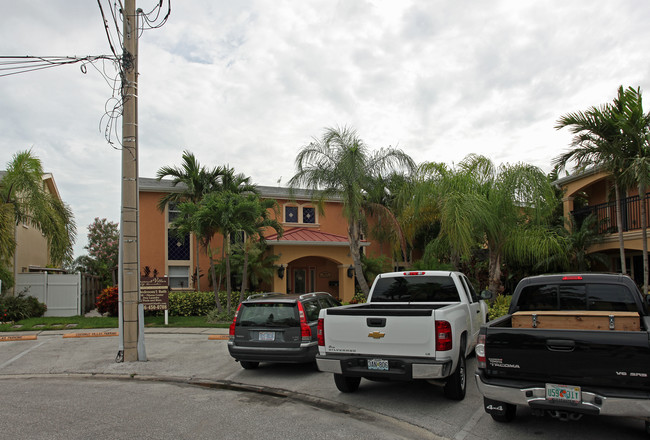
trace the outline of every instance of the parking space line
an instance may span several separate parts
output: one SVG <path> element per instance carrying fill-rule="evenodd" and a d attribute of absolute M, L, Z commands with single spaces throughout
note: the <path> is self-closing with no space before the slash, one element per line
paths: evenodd
<path fill-rule="evenodd" d="M 119 336 L 119 332 L 89 332 L 87 333 L 71 333 L 63 334 L 63 338 L 75 338 L 96 337 L 102 337 Z"/>
<path fill-rule="evenodd" d="M 0 364 L 0 370 L 27 354 L 31 351 L 41 346 L 47 342 L 48 341 L 43 341 L 38 344 L 26 350 L 14 357 L 10 359 L 2 364 Z"/>
<path fill-rule="evenodd" d="M 12 341 L 31 340 L 35 340 L 37 339 L 37 335 L 13 335 L 11 336 L 0 336 L 0 342 L 5 341 Z"/>

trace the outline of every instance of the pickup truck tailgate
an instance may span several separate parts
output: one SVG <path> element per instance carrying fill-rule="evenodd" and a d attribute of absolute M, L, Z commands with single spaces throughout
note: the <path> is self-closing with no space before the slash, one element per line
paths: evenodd
<path fill-rule="evenodd" d="M 435 328 L 434 310 L 421 308 L 413 309 L 390 309 L 386 308 L 379 310 L 360 308 L 332 308 L 325 311 L 327 315 L 324 328 L 325 340 L 325 348 L 327 352 L 336 353 L 365 354 L 395 356 L 435 356 L 433 349 L 435 345 Z"/>
<path fill-rule="evenodd" d="M 488 375 L 496 378 L 505 374 L 508 378 L 544 382 L 550 380 L 567 384 L 581 385 L 614 386 L 650 390 L 650 352 L 647 332 L 563 330 L 549 329 L 519 329 L 491 327 L 486 344 L 486 359 Z"/>

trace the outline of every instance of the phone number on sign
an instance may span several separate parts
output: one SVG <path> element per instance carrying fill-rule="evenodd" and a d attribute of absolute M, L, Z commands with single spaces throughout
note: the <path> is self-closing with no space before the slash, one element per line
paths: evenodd
<path fill-rule="evenodd" d="M 165 310 L 167 309 L 167 305 L 165 304 L 144 304 L 143 310 Z"/>

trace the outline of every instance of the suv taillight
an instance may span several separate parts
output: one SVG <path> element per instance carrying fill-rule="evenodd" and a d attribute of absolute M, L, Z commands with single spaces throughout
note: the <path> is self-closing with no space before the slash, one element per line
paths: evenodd
<path fill-rule="evenodd" d="M 307 321 L 302 303 L 298 302 L 298 309 L 300 321 L 301 335 L 302 342 L 311 342 L 312 333 Z"/>
<path fill-rule="evenodd" d="M 240 303 L 237 309 L 232 322 L 229 328 L 229 340 L 233 342 L 235 334 L 235 329 L 237 318 L 238 315 L 241 308 L 241 303 Z"/>
<path fill-rule="evenodd" d="M 486 367 L 486 361 L 485 346 L 486 338 L 485 334 L 479 334 L 477 344 L 475 348 L 476 359 L 477 357 L 478 368 L 485 369 Z"/>
<path fill-rule="evenodd" d="M 452 349 L 452 331 L 450 323 L 446 321 L 437 321 L 436 319 L 435 324 L 436 347 L 436 351 L 447 351 Z"/>
<path fill-rule="evenodd" d="M 318 346 L 325 346 L 324 331 L 324 319 L 319 317 L 318 321 L 317 330 L 317 334 Z"/>

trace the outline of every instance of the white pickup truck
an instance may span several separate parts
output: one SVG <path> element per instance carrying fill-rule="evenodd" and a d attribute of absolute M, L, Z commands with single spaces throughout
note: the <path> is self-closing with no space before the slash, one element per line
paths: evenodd
<path fill-rule="evenodd" d="M 465 275 L 459 272 L 441 271 L 408 271 L 381 274 L 374 281 L 366 303 L 322 309 L 319 316 L 318 327 L 319 353 L 316 357 L 319 370 L 333 373 L 336 386 L 342 392 L 352 392 L 358 389 L 362 377 L 372 380 L 424 380 L 445 385 L 444 390 L 446 397 L 460 401 L 465 397 L 467 379 L 465 358 L 475 347 L 480 327 L 486 322 L 487 306 L 483 300 L 492 297 L 486 290 L 479 297 Z"/>

